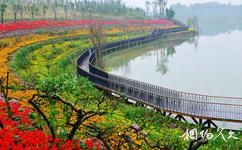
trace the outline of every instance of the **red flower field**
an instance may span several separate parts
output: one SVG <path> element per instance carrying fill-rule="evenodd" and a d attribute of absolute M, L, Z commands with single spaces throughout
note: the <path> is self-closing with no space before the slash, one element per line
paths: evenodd
<path fill-rule="evenodd" d="M 35 29 L 45 28 L 56 27 L 75 26 L 83 25 L 83 26 L 97 23 L 105 25 L 116 25 L 129 24 L 133 25 L 137 24 L 148 25 L 153 24 L 162 25 L 174 25 L 174 23 L 172 21 L 163 19 L 161 20 L 129 20 L 125 21 L 117 20 L 106 21 L 100 20 L 65 20 L 61 21 L 57 20 L 47 20 L 31 21 L 27 21 L 11 22 L 3 24 L 0 24 L 0 32 L 6 32 L 18 30 Z"/>
<path fill-rule="evenodd" d="M 34 127 L 34 125 L 35 121 L 30 119 L 31 117 L 31 113 L 35 113 L 32 109 L 23 107 L 18 104 L 14 103 L 10 103 L 11 107 L 12 114 L 12 118 L 9 118 L 6 112 L 6 103 L 0 101 L 0 121 L 1 125 L 0 128 L 2 128 L 0 131 L 0 150 L 9 150 L 7 149 L 17 150 L 30 149 L 34 150 L 36 149 L 41 150 L 45 150 L 49 149 L 54 150 L 59 149 L 72 150 L 70 149 L 80 150 L 82 149 L 80 145 L 80 141 L 78 140 L 71 140 L 73 141 L 67 140 L 67 141 L 63 139 L 57 138 L 52 143 L 52 136 L 48 135 L 43 131 L 39 129 Z M 90 139 L 86 139 L 85 146 L 83 146 L 91 150 L 95 149 L 98 150 L 100 149 L 100 144 L 94 144 L 94 142 Z"/>

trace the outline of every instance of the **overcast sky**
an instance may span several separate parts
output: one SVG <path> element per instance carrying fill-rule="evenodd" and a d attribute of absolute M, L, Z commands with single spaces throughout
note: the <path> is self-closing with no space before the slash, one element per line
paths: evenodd
<path fill-rule="evenodd" d="M 241 4 L 242 4 L 242 0 L 168 0 L 169 5 L 170 4 L 174 4 L 180 2 L 181 4 L 185 4 L 187 5 L 195 3 L 213 2 L 226 3 L 230 3 L 234 5 Z M 136 7 L 140 7 L 145 8 L 145 1 L 147 0 L 122 0 L 129 6 Z M 150 0 L 148 1 L 153 1 L 151 0 Z"/>

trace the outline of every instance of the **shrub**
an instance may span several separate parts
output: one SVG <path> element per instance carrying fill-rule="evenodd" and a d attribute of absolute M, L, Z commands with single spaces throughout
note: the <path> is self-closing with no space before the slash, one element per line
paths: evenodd
<path fill-rule="evenodd" d="M 0 49 L 2 49 L 8 47 L 10 45 L 6 42 L 0 41 Z"/>

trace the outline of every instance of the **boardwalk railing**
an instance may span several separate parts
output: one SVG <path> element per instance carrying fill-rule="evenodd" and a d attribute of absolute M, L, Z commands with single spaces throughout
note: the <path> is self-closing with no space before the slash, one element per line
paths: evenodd
<path fill-rule="evenodd" d="M 95 49 L 91 48 L 83 53 L 77 60 L 77 71 L 79 75 L 86 77 L 91 81 L 97 86 L 105 90 L 113 92 L 122 94 L 130 98 L 152 107 L 163 111 L 168 112 L 174 113 L 180 115 L 184 115 L 201 119 L 216 120 L 220 120 L 236 122 L 242 122 L 242 99 L 240 98 L 212 96 L 203 95 L 181 92 L 165 88 L 142 82 L 118 76 L 110 74 L 94 66 L 95 58 Z M 160 30 L 155 31 L 149 36 L 142 37 L 111 43 L 104 46 L 102 53 L 108 53 L 122 49 L 131 46 L 135 45 L 149 42 L 153 41 L 157 39 L 165 33 L 177 32 L 187 30 L 187 27 L 179 27 L 179 28 Z"/>

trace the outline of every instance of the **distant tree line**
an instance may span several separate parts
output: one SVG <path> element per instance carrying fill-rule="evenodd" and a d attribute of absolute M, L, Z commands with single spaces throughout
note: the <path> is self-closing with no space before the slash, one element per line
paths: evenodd
<path fill-rule="evenodd" d="M 172 8 L 168 8 L 167 4 L 168 2 L 168 0 L 148 0 L 145 2 L 146 6 L 146 16 L 153 17 L 155 19 L 165 18 L 168 19 L 173 19 L 175 15 L 175 12 Z"/>
<path fill-rule="evenodd" d="M 84 18 L 84 14 L 88 19 L 92 19 L 93 14 L 120 16 L 130 16 L 128 15 L 137 16 L 143 16 L 145 15 L 145 11 L 143 9 L 139 8 L 130 8 L 125 5 L 122 1 L 123 0 L 1 0 L 0 3 L 0 9 L 1 23 L 4 23 L 5 16 L 8 9 L 12 11 L 13 15 L 13 20 L 15 21 L 24 19 L 23 17 L 24 13 L 26 13 L 31 14 L 29 18 L 27 19 L 35 19 L 36 15 L 40 16 L 41 15 L 43 20 L 44 18 L 45 20 L 47 12 L 52 13 L 53 17 L 53 19 L 68 19 L 69 12 L 74 12 L 74 16 L 75 16 L 75 12 L 82 15 L 75 18 L 80 19 Z M 63 13 L 59 14 L 57 13 L 61 11 L 65 13 Z"/>

